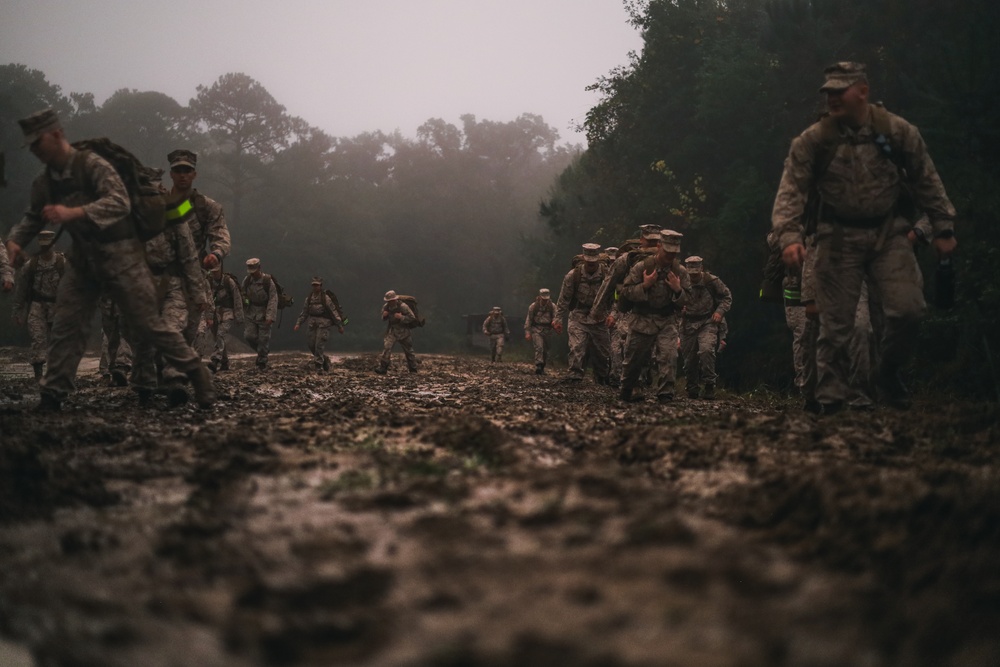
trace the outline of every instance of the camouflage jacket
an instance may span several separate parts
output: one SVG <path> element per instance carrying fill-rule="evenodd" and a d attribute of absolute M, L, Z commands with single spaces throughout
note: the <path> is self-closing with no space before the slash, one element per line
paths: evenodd
<path fill-rule="evenodd" d="M 259 276 L 248 275 L 243 284 L 243 293 L 246 317 L 253 321 L 273 321 L 277 319 L 277 289 L 273 281 L 268 274 L 261 272 Z"/>
<path fill-rule="evenodd" d="M 165 230 L 145 243 L 145 254 L 147 262 L 155 278 L 166 275 L 180 277 L 184 290 L 190 303 L 200 306 L 207 303 L 211 293 L 208 287 L 188 225 L 184 224 L 168 224 Z"/>
<path fill-rule="evenodd" d="M 42 255 L 35 256 L 28 260 L 22 268 L 20 274 L 20 278 L 17 282 L 14 296 L 13 313 L 23 313 L 29 308 L 32 301 L 54 302 L 59 283 L 65 270 L 65 256 L 59 252 L 53 252 L 51 257 L 46 258 Z"/>
<path fill-rule="evenodd" d="M 536 298 L 529 307 L 525 322 L 524 328 L 527 331 L 533 327 L 550 327 L 553 322 L 555 314 L 555 307 L 550 298 L 543 307 L 539 305 L 540 301 Z"/>
<path fill-rule="evenodd" d="M 14 282 L 14 273 L 13 268 L 10 263 L 5 243 L 0 242 L 0 283 L 5 282 Z"/>
<path fill-rule="evenodd" d="M 112 166 L 98 155 L 90 151 L 81 152 L 73 149 L 65 168 L 57 172 L 47 167 L 32 182 L 29 207 L 21 221 L 11 230 L 10 239 L 23 248 L 46 226 L 41 214 L 45 205 L 60 204 L 70 207 L 83 207 L 85 218 L 62 225 L 74 240 L 70 260 L 77 269 L 102 278 L 110 278 L 143 261 L 141 244 L 135 236 L 131 220 L 127 218 L 131 210 L 130 198 L 124 184 Z M 82 170 L 86 181 L 82 188 L 76 182 L 73 172 L 74 160 L 85 159 Z"/>
<path fill-rule="evenodd" d="M 387 303 L 384 304 L 382 310 L 382 319 L 386 321 L 388 325 L 387 334 L 391 334 L 397 337 L 404 337 L 410 335 L 411 329 L 408 325 L 414 321 L 416 317 L 412 309 L 405 303 L 398 301 L 395 306 L 391 306 Z M 397 313 L 401 313 L 402 317 L 397 321 L 394 316 Z"/>
<path fill-rule="evenodd" d="M 582 263 L 576 267 L 572 269 L 564 276 L 556 306 L 555 319 L 560 322 L 566 314 L 572 311 L 582 311 L 583 317 L 591 323 L 603 320 L 604 315 L 600 307 L 596 308 L 595 317 L 590 317 L 591 308 L 595 305 L 597 295 L 609 272 L 608 268 L 598 263 L 597 268 L 593 273 L 587 273 Z"/>
<path fill-rule="evenodd" d="M 220 262 L 229 254 L 231 247 L 231 237 L 221 204 L 193 189 L 189 197 L 195 214 L 189 220 L 192 238 L 200 261 L 209 253 L 216 254 Z"/>
<path fill-rule="evenodd" d="M 902 195 L 904 177 L 918 209 L 928 216 L 935 232 L 953 229 L 955 212 L 918 129 L 900 117 L 887 112 L 891 134 L 889 145 L 900 152 L 901 171 L 876 142 L 876 133 L 871 120 L 860 128 L 854 129 L 842 124 L 837 125 L 840 136 L 827 170 L 817 177 L 825 146 L 823 121 L 813 124 L 792 142 L 772 211 L 772 226 L 782 249 L 803 241 L 803 219 L 809 194 L 815 188 L 823 203 L 822 216 L 848 220 L 886 217 L 891 213 Z"/>
<path fill-rule="evenodd" d="M 591 311 L 590 316 L 595 319 L 611 310 L 616 310 L 611 306 L 616 293 L 622 286 L 628 274 L 630 267 L 630 262 L 635 262 L 641 256 L 654 254 L 655 248 L 638 248 L 631 251 L 620 254 L 611 265 L 603 282 L 597 292 Z"/>
<path fill-rule="evenodd" d="M 244 320 L 243 300 L 238 283 L 231 275 L 223 273 L 220 280 L 216 281 L 210 276 L 208 280 L 217 315 L 225 310 L 232 310 L 236 321 L 240 322 Z"/>
<path fill-rule="evenodd" d="M 502 334 L 509 335 L 510 331 L 505 317 L 502 315 L 495 317 L 493 315 L 489 315 L 484 321 L 482 328 L 482 332 L 487 335 L 497 335 Z"/>
<path fill-rule="evenodd" d="M 730 309 L 732 305 L 732 295 L 728 287 L 717 276 L 703 271 L 701 280 L 691 283 L 690 300 L 684 311 L 684 318 L 690 320 L 704 319 L 716 313 L 724 316 Z"/>
<path fill-rule="evenodd" d="M 643 286 L 644 274 L 648 263 L 652 269 L 655 265 L 655 260 L 651 257 L 634 265 L 625 280 L 623 288 L 623 297 L 634 303 L 633 310 L 636 316 L 657 315 L 669 315 L 680 312 L 683 307 L 688 305 L 690 300 L 691 282 L 689 274 L 675 257 L 670 266 L 658 267 L 656 280 L 648 290 Z M 681 279 L 681 293 L 675 293 L 668 282 L 668 275 L 671 271 Z"/>
<path fill-rule="evenodd" d="M 320 318 L 333 321 L 331 322 L 338 327 L 343 326 L 342 322 L 330 297 L 322 289 L 318 295 L 311 291 L 304 301 L 303 308 L 294 326 L 299 326 L 305 322 L 307 318 Z"/>

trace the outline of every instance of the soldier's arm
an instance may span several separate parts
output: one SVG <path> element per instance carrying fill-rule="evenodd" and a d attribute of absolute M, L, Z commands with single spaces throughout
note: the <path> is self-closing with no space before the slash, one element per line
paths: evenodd
<path fill-rule="evenodd" d="M 487 326 L 489 322 L 489 317 L 487 317 L 484 321 L 482 325 L 482 333 L 488 335 L 489 335 L 489 332 Z"/>
<path fill-rule="evenodd" d="M 504 330 L 504 334 L 508 336 L 510 335 L 510 330 L 505 317 L 502 317 L 503 328 Z"/>
<path fill-rule="evenodd" d="M 400 302 L 400 307 L 400 311 L 399 311 L 402 316 L 397 322 L 399 324 L 403 324 L 403 325 L 411 323 L 416 319 L 414 314 L 411 308 L 405 303 Z"/>
<path fill-rule="evenodd" d="M 294 327 L 300 327 L 305 321 L 308 316 L 309 301 L 309 297 L 307 296 L 303 303 L 303 307 L 299 315 L 294 324 Z"/>
<path fill-rule="evenodd" d="M 925 143 L 917 128 L 902 119 L 898 119 L 907 174 L 912 190 L 912 194 L 919 209 L 927 215 L 935 236 L 945 232 L 954 233 L 954 219 L 957 212 L 948 197 L 941 179 L 929 154 Z"/>
<path fill-rule="evenodd" d="M 716 291 L 717 306 L 714 312 L 722 316 L 729 312 L 732 306 L 732 295 L 730 290 L 721 279 L 716 278 L 714 282 L 714 288 Z"/>
<path fill-rule="evenodd" d="M 789 153 L 785 161 L 782 175 L 772 211 L 772 229 L 781 248 L 803 243 L 804 214 L 809 193 L 813 184 L 813 165 L 816 155 L 815 140 L 808 131 L 793 140 Z"/>
<path fill-rule="evenodd" d="M 536 305 L 536 302 L 533 301 L 529 306 L 526 317 L 525 321 L 524 328 L 526 332 L 530 329 L 532 319 Z"/>
<path fill-rule="evenodd" d="M 9 260 L 5 244 L 0 240 L 0 283 L 5 284 L 13 284 L 14 280 L 14 272 Z"/>
<path fill-rule="evenodd" d="M 92 192 L 96 193 L 96 200 L 82 206 L 85 218 L 99 228 L 103 229 L 117 223 L 131 212 L 131 202 L 126 188 L 118 174 L 108 162 L 94 153 L 89 153 L 86 158 L 85 172 L 91 181 Z"/>
<path fill-rule="evenodd" d="M 576 270 L 578 269 L 574 268 L 564 276 L 561 286 L 559 296 L 555 306 L 554 321 L 561 322 L 569 309 L 569 305 L 574 296 L 575 288 L 575 283 L 574 279 Z"/>
<path fill-rule="evenodd" d="M 244 312 L 244 306 L 242 294 L 235 280 L 227 276 L 223 277 L 229 281 L 230 294 L 232 294 L 233 302 L 234 317 L 237 322 L 243 322 L 245 317 Z"/>
<path fill-rule="evenodd" d="M 231 249 L 231 238 L 224 212 L 222 205 L 213 200 L 206 198 L 207 219 L 205 223 L 205 230 L 209 245 L 209 252 L 216 255 L 220 262 L 228 255 Z"/>
<path fill-rule="evenodd" d="M 24 316 L 26 310 L 28 306 L 28 302 L 30 291 L 32 287 L 29 274 L 32 259 L 28 261 L 22 268 L 19 273 L 18 278 L 15 282 L 14 296 L 12 308 L 12 312 L 15 317 Z"/>
<path fill-rule="evenodd" d="M 680 293 L 673 292 L 672 297 L 673 302 L 676 307 L 683 307 L 690 304 L 690 295 L 692 287 L 690 276 L 686 270 L 682 266 L 675 265 L 671 269 L 680 279 L 680 285 L 681 289 Z"/>
<path fill-rule="evenodd" d="M 269 292 L 265 319 L 274 322 L 277 318 L 277 310 L 278 292 L 277 285 L 272 276 L 269 282 Z"/>
<path fill-rule="evenodd" d="M 329 295 L 323 294 L 324 301 L 328 310 L 332 317 L 334 323 L 338 328 L 342 328 L 343 323 L 338 313 L 338 311 Z"/>
<path fill-rule="evenodd" d="M 593 319 L 597 319 L 601 313 L 606 311 L 610 308 L 616 286 L 625 278 L 628 267 L 627 264 L 627 252 L 615 259 L 611 266 L 607 275 L 598 290 L 589 315 Z"/>

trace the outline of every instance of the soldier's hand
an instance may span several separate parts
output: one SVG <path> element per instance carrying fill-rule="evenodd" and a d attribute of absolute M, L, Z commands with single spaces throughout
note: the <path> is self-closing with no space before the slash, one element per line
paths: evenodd
<path fill-rule="evenodd" d="M 6 245 L 10 262 L 13 267 L 18 268 L 20 267 L 21 246 L 10 239 Z"/>
<path fill-rule="evenodd" d="M 394 314 L 394 319 L 397 320 L 397 321 L 402 319 L 403 317 L 402 313 L 397 312 L 397 313 Z"/>
<path fill-rule="evenodd" d="M 819 311 L 817 305 L 813 300 L 805 304 L 805 313 L 807 318 L 814 321 L 818 320 Z"/>
<path fill-rule="evenodd" d="M 648 289 L 652 287 L 655 283 L 658 276 L 658 272 L 655 268 L 649 272 L 643 271 L 643 282 L 642 284 L 644 289 Z"/>
<path fill-rule="evenodd" d="M 724 340 L 720 340 L 718 344 L 718 352 L 721 352 L 725 350 L 726 346 L 726 341 Z"/>
<path fill-rule="evenodd" d="M 957 246 L 957 239 L 953 236 L 949 238 L 935 238 L 933 241 L 933 245 L 939 257 L 943 258 L 951 256 Z"/>
<path fill-rule="evenodd" d="M 563 330 L 563 326 L 562 326 L 561 322 L 555 322 L 553 323 L 553 327 L 554 331 L 558 334 L 561 334 Z"/>
<path fill-rule="evenodd" d="M 674 292 L 681 292 L 681 280 L 679 276 L 674 273 L 673 271 L 668 272 L 667 281 L 670 286 Z"/>
<path fill-rule="evenodd" d="M 299 330 L 300 326 L 298 324 L 293 327 L 293 331 L 297 332 Z"/>
<path fill-rule="evenodd" d="M 530 341 L 531 339 L 531 334 L 527 332 L 525 334 L 525 339 L 526 341 Z"/>
<path fill-rule="evenodd" d="M 205 270 L 210 270 L 218 266 L 220 262 L 217 256 L 213 253 L 209 253 L 204 259 L 202 263 Z"/>
<path fill-rule="evenodd" d="M 605 323 L 608 329 L 614 328 L 615 324 L 616 321 L 614 316 L 609 314 L 605 320 Z"/>
<path fill-rule="evenodd" d="M 786 267 L 800 269 L 806 257 L 806 249 L 804 245 L 800 243 L 796 243 L 788 246 L 782 251 L 782 260 Z"/>
<path fill-rule="evenodd" d="M 14 284 L 11 280 L 4 280 L 2 284 L 2 289 L 4 292 L 8 292 L 12 291 Z"/>
<path fill-rule="evenodd" d="M 714 323 L 720 323 L 723 318 L 721 314 L 717 312 L 713 313 L 713 314 L 711 318 Z"/>
<path fill-rule="evenodd" d="M 269 326 L 273 324 L 274 320 L 273 319 L 264 320 L 266 321 L 264 322 Z"/>
<path fill-rule="evenodd" d="M 343 326 L 339 326 L 338 329 L 338 333 L 343 334 L 345 330 Z"/>

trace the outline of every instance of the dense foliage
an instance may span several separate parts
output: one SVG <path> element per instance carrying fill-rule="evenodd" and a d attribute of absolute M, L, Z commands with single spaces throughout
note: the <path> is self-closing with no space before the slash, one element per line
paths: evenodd
<path fill-rule="evenodd" d="M 789 358 L 780 308 L 759 304 L 756 298 L 772 204 L 789 141 L 821 113 L 824 101 L 817 92 L 825 65 L 851 59 L 868 64 L 873 97 L 920 127 L 958 212 L 960 306 L 951 312 L 931 311 L 914 371 L 925 383 L 995 398 L 997 369 L 990 355 L 999 353 L 1000 282 L 992 269 L 998 253 L 997 151 L 1000 129 L 995 109 L 1000 99 L 1000 16 L 987 0 L 962 0 L 958 3 L 840 0 L 653 0 L 628 2 L 634 25 L 643 32 L 644 48 L 629 65 L 600 79 L 596 85 L 603 97 L 586 118 L 589 147 L 556 181 L 541 209 L 553 233 L 552 247 L 562 247 L 565 239 L 612 244 L 635 235 L 638 225 L 653 221 L 685 233 L 684 254 L 700 254 L 734 291 L 730 348 L 720 363 L 730 385 L 787 384 L 788 367 L 770 361 Z M 934 259 L 926 249 L 921 260 L 930 279 Z"/>

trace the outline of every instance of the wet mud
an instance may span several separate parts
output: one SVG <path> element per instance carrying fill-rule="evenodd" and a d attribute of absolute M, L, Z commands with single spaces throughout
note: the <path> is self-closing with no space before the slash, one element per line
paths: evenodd
<path fill-rule="evenodd" d="M 32 412 L 38 394 L 29 379 L 5 378 L 0 407 L 0 663 L 64 667 L 314 665 L 481 667 L 561 665 L 603 666 L 944 665 L 957 667 L 1000 664 L 1000 440 L 994 407 L 920 399 L 911 412 L 874 411 L 815 418 L 785 396 L 720 394 L 720 399 L 622 404 L 604 386 L 562 383 L 524 363 L 491 364 L 477 357 L 423 356 L 416 375 L 398 363 L 385 377 L 373 373 L 374 357 L 344 358 L 327 375 L 308 372 L 305 355 L 279 354 L 265 375 L 242 359 L 216 378 L 223 397 L 214 409 L 168 408 L 163 397 L 144 409 L 127 389 L 103 386 L 94 374 L 81 375 L 79 390 L 57 415 Z"/>

